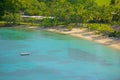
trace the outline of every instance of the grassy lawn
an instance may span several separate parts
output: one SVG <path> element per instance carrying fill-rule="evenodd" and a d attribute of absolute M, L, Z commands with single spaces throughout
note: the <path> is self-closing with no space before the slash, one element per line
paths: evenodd
<path fill-rule="evenodd" d="M 40 26 L 40 24 L 34 23 L 35 24 L 26 22 L 22 22 L 19 24 L 23 25 L 34 26 Z"/>
<path fill-rule="evenodd" d="M 110 4 L 110 0 L 95 0 L 96 2 L 97 4 L 98 2 L 98 5 L 101 5 L 99 6 L 104 5 L 109 5 Z"/>

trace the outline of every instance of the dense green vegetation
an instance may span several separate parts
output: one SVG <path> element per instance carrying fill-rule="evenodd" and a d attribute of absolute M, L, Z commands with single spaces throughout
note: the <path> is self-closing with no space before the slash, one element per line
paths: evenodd
<path fill-rule="evenodd" d="M 107 7 L 110 3 L 110 0 L 95 0 L 96 3 L 101 6 L 103 5 L 107 5 Z"/>
<path fill-rule="evenodd" d="M 50 27 L 55 27 L 59 25 L 63 25 L 70 30 L 72 30 L 73 27 L 84 27 L 80 25 L 83 24 L 84 24 L 91 30 L 96 30 L 100 32 L 98 33 L 103 33 L 111 36 L 120 37 L 119 34 L 119 30 L 116 31 L 109 26 L 115 25 L 119 27 L 120 25 L 120 9 L 119 4 L 120 6 L 120 1 L 118 0 L 6 0 L 0 0 L 0 20 L 3 21 L 7 21 L 7 24 L 19 24 L 22 22 L 20 21 L 35 24 L 40 24 L 41 26 Z M 33 18 L 22 19 L 20 15 L 24 13 L 26 15 L 31 15 L 49 16 L 54 17 L 54 19 L 46 18 L 42 20 L 37 19 Z M 91 24 L 93 25 L 88 25 Z M 106 25 L 101 25 L 104 24 Z"/>

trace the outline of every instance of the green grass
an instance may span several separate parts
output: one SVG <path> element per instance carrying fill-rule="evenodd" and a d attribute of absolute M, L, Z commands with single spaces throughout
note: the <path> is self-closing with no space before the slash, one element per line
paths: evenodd
<path fill-rule="evenodd" d="M 109 6 L 111 0 L 95 0 L 95 1 L 99 6 L 103 6 L 104 5 Z M 113 7 L 120 8 L 120 2 L 115 6 Z"/>
<path fill-rule="evenodd" d="M 3 21 L 0 21 L 0 24 L 5 24 L 7 22 Z"/>
<path fill-rule="evenodd" d="M 109 5 L 110 4 L 110 0 L 95 0 L 97 4 L 101 6 L 104 5 Z"/>
<path fill-rule="evenodd" d="M 27 22 L 21 22 L 20 25 L 25 25 L 32 26 L 30 25 L 35 26 L 40 26 L 40 24 L 34 23 L 34 24 Z"/>

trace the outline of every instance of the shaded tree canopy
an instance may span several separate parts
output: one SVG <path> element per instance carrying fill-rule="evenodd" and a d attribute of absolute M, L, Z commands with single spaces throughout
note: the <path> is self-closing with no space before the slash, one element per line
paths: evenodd
<path fill-rule="evenodd" d="M 113 12 L 117 12 L 118 14 L 118 15 L 117 19 L 119 20 L 118 18 L 120 14 L 120 8 L 118 7 L 111 6 L 111 5 L 115 5 L 119 4 L 120 1 L 118 0 L 111 0 L 110 5 L 108 6 L 102 5 L 104 6 L 98 6 L 96 2 L 93 0 L 0 0 L 0 17 L 3 16 L 6 12 L 13 13 L 13 14 L 16 13 L 25 13 L 27 15 L 36 15 L 51 16 L 55 17 L 60 20 L 63 21 L 67 21 L 67 23 L 74 22 L 103 22 L 101 23 L 111 22 L 112 20 L 113 15 L 110 14 Z"/>

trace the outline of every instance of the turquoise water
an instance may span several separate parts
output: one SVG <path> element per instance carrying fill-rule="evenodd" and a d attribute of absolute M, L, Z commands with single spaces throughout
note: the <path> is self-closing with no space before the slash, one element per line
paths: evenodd
<path fill-rule="evenodd" d="M 0 80 L 120 80 L 120 51 L 114 50 L 116 49 L 109 48 L 103 45 L 97 44 L 83 39 L 77 38 L 62 34 L 53 33 L 45 31 L 35 30 L 16 29 L 8 28 L 1 28 L 0 31 Z M 26 52 L 31 54 L 27 56 L 22 56 L 19 54 L 23 52 Z"/>

